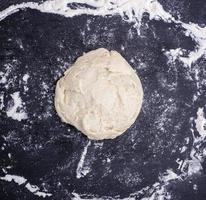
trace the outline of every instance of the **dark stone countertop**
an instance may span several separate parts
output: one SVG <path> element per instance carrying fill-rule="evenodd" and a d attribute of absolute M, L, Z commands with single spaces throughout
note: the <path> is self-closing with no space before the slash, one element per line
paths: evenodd
<path fill-rule="evenodd" d="M 67 200 L 75 196 L 71 193 L 86 194 L 80 198 L 98 198 L 103 199 L 132 197 L 131 194 L 146 188 L 141 194 L 132 196 L 137 199 L 149 196 L 156 190 L 153 183 L 163 184 L 159 178 L 169 169 L 182 176 L 177 160 L 190 160 L 193 139 L 191 126 L 198 135 L 193 119 L 197 119 L 197 110 L 204 107 L 206 103 L 206 59 L 202 57 L 188 69 L 181 61 L 168 62 L 168 58 L 163 51 L 180 48 L 185 49 L 189 52 L 196 48 L 195 42 L 191 37 L 184 34 L 183 28 L 173 23 L 166 23 L 162 21 L 150 20 L 146 13 L 143 17 L 139 35 L 133 24 L 125 21 L 118 15 L 105 17 L 88 15 L 83 15 L 67 18 L 63 16 L 47 13 L 42 13 L 37 10 L 25 9 L 11 15 L 0 22 L 0 70 L 8 81 L 0 81 L 0 100 L 2 106 L 0 112 L 0 178 L 6 174 L 15 175 L 28 179 L 25 183 L 19 185 L 13 181 L 0 180 L 0 200 L 24 200 L 41 199 L 42 197 L 35 195 L 26 188 L 27 183 L 38 186 L 40 191 L 46 191 L 53 195 L 45 197 L 45 199 Z M 87 174 L 83 174 L 81 178 L 77 178 L 76 170 L 83 152 L 89 140 L 72 126 L 61 122 L 55 111 L 53 101 L 56 81 L 60 78 L 65 71 L 82 53 L 101 47 L 119 51 L 137 72 L 142 82 L 144 93 L 144 100 L 141 112 L 137 120 L 127 132 L 114 140 L 92 141 L 88 147 L 83 166 Z M 165 187 L 172 200 L 206 200 L 206 162 L 202 162 L 201 172 L 180 180 L 171 181 Z M 172 0 L 168 1 L 158 0 L 166 10 L 185 22 L 192 22 L 204 25 L 206 21 L 205 14 L 206 2 L 198 0 Z M 14 103 L 11 95 L 17 91 L 24 105 L 16 111 L 28 114 L 26 119 L 19 121 L 7 116 L 7 111 Z M 22 2 L 9 0 L 0 2 L 0 10 L 4 10 L 10 5 Z M 201 151 L 206 147 L 203 141 L 197 151 Z M 198 70 L 199 80 L 195 80 L 195 70 Z M 200 94 L 194 102 L 194 97 L 198 90 Z M 28 80 L 24 81 L 25 74 L 29 75 Z M 181 151 L 184 145 L 185 151 Z"/>

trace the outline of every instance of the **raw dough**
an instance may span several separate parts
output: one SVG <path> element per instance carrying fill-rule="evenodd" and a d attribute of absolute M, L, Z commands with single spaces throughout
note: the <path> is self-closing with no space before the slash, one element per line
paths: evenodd
<path fill-rule="evenodd" d="M 112 139 L 120 135 L 128 129 L 135 121 L 140 111 L 143 97 L 143 91 L 141 83 L 135 72 L 123 57 L 117 51 L 109 51 L 103 48 L 100 48 L 89 52 L 78 58 L 74 64 L 67 70 L 62 78 L 57 82 L 55 96 L 55 107 L 58 114 L 63 121 L 74 126 L 83 133 L 88 136 L 88 138 L 96 140 L 107 139 Z"/>

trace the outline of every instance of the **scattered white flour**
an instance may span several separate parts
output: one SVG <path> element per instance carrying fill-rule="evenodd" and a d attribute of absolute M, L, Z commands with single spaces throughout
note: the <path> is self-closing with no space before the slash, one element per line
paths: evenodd
<path fill-rule="evenodd" d="M 11 79 L 11 76 L 10 76 L 12 72 L 17 65 L 18 63 L 19 65 L 19 61 L 15 59 L 12 60 L 8 63 L 4 63 L 1 67 L 2 72 L 1 70 L 0 73 L 0 84 L 3 84 L 3 86 L 6 90 L 7 89 L 12 86 L 14 85 L 14 79 L 16 78 L 15 74 Z"/>
<path fill-rule="evenodd" d="M 185 147 L 184 145 L 181 149 L 181 152 L 179 153 L 182 153 L 186 151 L 187 149 L 186 145 Z"/>
<path fill-rule="evenodd" d="M 183 55 L 183 52 L 181 48 L 176 48 L 178 49 L 172 49 L 168 51 L 165 52 L 165 54 L 167 57 L 169 62 L 173 63 L 175 60 L 179 59 L 180 56 Z"/>
<path fill-rule="evenodd" d="M 170 20 L 174 18 L 163 9 L 162 5 L 156 1 L 152 0 L 119 0 L 121 1 L 113 0 L 98 0 L 100 1 L 92 0 L 49 0 L 40 4 L 31 2 L 13 5 L 6 9 L 0 12 L 0 20 L 2 20 L 13 13 L 17 12 L 21 9 L 29 8 L 38 10 L 42 12 L 46 12 L 51 13 L 62 15 L 66 17 L 71 17 L 84 14 L 91 15 L 102 15 L 102 16 L 118 14 L 122 16 L 125 20 L 125 16 L 127 16 L 129 21 L 135 22 L 138 20 L 140 23 L 143 13 L 148 12 L 150 15 L 150 19 L 157 19 Z M 73 9 L 67 6 L 67 4 L 71 4 L 74 3 L 78 3 L 85 4 L 91 6 L 96 9 L 92 9 L 84 7 L 80 7 L 77 9 Z"/>
<path fill-rule="evenodd" d="M 2 110 L 4 106 L 4 95 L 2 94 L 0 94 L 0 110 Z"/>
<path fill-rule="evenodd" d="M 194 190 L 198 190 L 198 186 L 195 184 L 194 183 L 193 188 Z"/>
<path fill-rule="evenodd" d="M 8 64 L 7 63 L 4 67 L 6 68 L 6 72 L 4 72 L 0 71 L 0 84 L 6 84 L 8 76 L 10 72 L 10 67 L 12 67 Z"/>
<path fill-rule="evenodd" d="M 24 50 L 23 44 L 21 39 L 17 39 L 16 42 L 18 45 L 19 45 L 20 49 Z"/>
<path fill-rule="evenodd" d="M 149 13 L 149 19 L 162 20 L 169 23 L 173 22 L 181 26 L 185 31 L 185 35 L 190 37 L 196 42 L 197 46 L 195 50 L 189 53 L 190 54 L 186 57 L 181 56 L 181 51 L 177 50 L 180 53 L 178 57 L 185 65 L 191 66 L 191 64 L 197 61 L 201 56 L 205 55 L 206 51 L 206 26 L 204 29 L 196 24 L 192 23 L 187 24 L 175 19 L 171 14 L 165 11 L 160 3 L 156 0 L 100 0 L 99 1 L 93 0 L 48 0 L 44 2 L 39 4 L 39 3 L 30 2 L 13 5 L 4 10 L 0 12 L 0 20 L 2 20 L 8 16 L 22 9 L 29 8 L 38 10 L 42 12 L 52 13 L 62 15 L 66 17 L 71 17 L 84 14 L 91 15 L 99 15 L 103 16 L 114 15 L 120 15 L 123 20 L 130 22 L 134 22 L 137 29 L 139 31 L 140 26 L 143 14 L 146 12 Z M 88 8 L 80 6 L 75 9 L 68 7 L 68 5 L 73 3 L 78 3 L 85 4 L 94 8 Z"/>
<path fill-rule="evenodd" d="M 98 148 L 102 148 L 104 143 L 103 142 L 95 141 L 94 143 L 95 149 Z"/>
<path fill-rule="evenodd" d="M 13 181 L 19 185 L 25 184 L 24 183 L 28 180 L 23 177 L 15 175 L 10 175 L 8 174 L 3 177 L 0 177 L 1 180 L 4 180 L 9 182 Z"/>
<path fill-rule="evenodd" d="M 184 63 L 184 65 L 191 67 L 191 65 L 206 54 L 206 27 L 203 28 L 197 25 L 198 24 L 191 23 L 187 24 L 180 21 L 173 21 L 177 23 L 177 24 L 181 24 L 182 28 L 186 29 L 185 30 L 185 34 L 186 36 L 190 36 L 196 44 L 196 46 L 195 50 L 190 52 L 187 56 L 183 56 L 183 52 L 187 50 L 179 48 L 175 49 L 172 49 L 166 52 L 165 53 L 170 61 L 174 62 L 177 58 L 178 59 Z"/>
<path fill-rule="evenodd" d="M 194 121 L 195 123 L 195 127 L 199 134 L 197 137 L 194 133 L 194 127 L 191 128 L 191 130 L 193 137 L 193 143 L 192 148 L 190 154 L 190 159 L 182 160 L 178 160 L 176 161 L 179 165 L 178 169 L 180 169 L 182 173 L 180 176 L 183 177 L 187 177 L 195 174 L 199 174 L 201 173 L 203 169 L 202 166 L 202 162 L 203 162 L 206 155 L 206 151 L 203 149 L 204 150 L 200 150 L 200 147 L 202 143 L 206 140 L 206 120 L 204 114 L 203 108 L 198 108 L 197 115 L 197 119 L 191 118 L 190 121 L 192 125 Z"/>
<path fill-rule="evenodd" d="M 159 179 L 161 179 L 159 180 L 165 183 L 170 182 L 168 181 L 174 180 L 181 179 L 175 172 L 174 173 L 172 169 L 168 169 L 163 175 L 161 175 Z"/>
<path fill-rule="evenodd" d="M 183 28 L 185 28 L 185 35 L 187 35 L 191 37 L 196 43 L 197 45 L 195 50 L 189 53 L 188 57 L 180 57 L 180 60 L 186 65 L 191 66 L 193 62 L 194 63 L 200 58 L 206 54 L 206 27 L 203 28 L 196 24 L 192 23 L 187 24 L 185 23 L 181 23 Z"/>
<path fill-rule="evenodd" d="M 125 49 L 125 48 L 122 44 L 121 46 L 121 50 L 124 51 Z"/>
<path fill-rule="evenodd" d="M 43 89 L 46 93 L 48 91 L 49 87 L 45 82 L 42 82 L 42 83 L 41 85 Z"/>
<path fill-rule="evenodd" d="M 113 198 L 106 196 L 99 198 L 95 197 L 91 194 L 80 194 L 73 192 L 72 191 L 73 198 L 72 196 L 72 200 L 100 200 L 104 199 L 121 200 L 134 200 L 139 199 L 138 197 L 146 193 L 147 195 L 140 199 L 143 200 L 172 200 L 171 198 L 171 194 L 169 193 L 168 192 L 166 188 L 169 184 L 172 181 L 181 180 L 181 177 L 176 174 L 176 173 L 171 170 L 173 169 L 168 169 L 164 174 L 160 175 L 159 180 L 160 181 L 153 184 L 153 185 L 149 187 L 149 186 L 143 188 L 137 192 L 130 194 L 129 197 L 123 198 L 119 198 L 119 196 Z"/>
<path fill-rule="evenodd" d="M 72 200 L 108 200 L 106 199 L 115 200 L 134 200 L 139 199 L 139 197 L 147 192 L 148 195 L 144 196 L 146 197 L 141 198 L 141 200 L 172 200 L 171 197 L 171 195 L 167 192 L 166 187 L 169 183 L 167 182 L 168 183 L 161 182 L 163 183 L 155 183 L 150 187 L 148 186 L 143 188 L 137 192 L 130 194 L 129 197 L 124 198 L 120 198 L 119 196 L 113 198 L 106 196 L 97 198 L 90 194 L 79 194 L 75 192 L 72 192 Z"/>
<path fill-rule="evenodd" d="M 206 135 L 206 119 L 204 113 L 203 108 L 199 108 L 197 112 L 197 119 L 195 119 L 196 128 L 201 137 L 201 139 L 205 139 Z"/>
<path fill-rule="evenodd" d="M 8 153 L 8 156 L 11 160 L 11 153 Z"/>
<path fill-rule="evenodd" d="M 146 11 L 149 15 L 150 19 L 162 20 L 168 23 L 172 22 L 182 27 L 183 31 L 185 35 L 192 38 L 196 44 L 196 48 L 187 55 L 182 54 L 188 51 L 180 48 L 176 49 L 171 49 L 166 52 L 164 52 L 167 57 L 169 62 L 173 62 L 178 59 L 191 69 L 191 65 L 206 54 L 206 27 L 200 27 L 199 25 L 192 23 L 185 23 L 174 19 L 172 15 L 164 10 L 161 4 L 156 0 L 79 0 L 48 0 L 42 3 L 37 3 L 31 2 L 14 5 L 0 12 L 0 21 L 12 14 L 26 8 L 36 9 L 42 12 L 52 13 L 62 15 L 66 17 L 71 17 L 84 14 L 91 15 L 99 15 L 103 16 L 116 15 L 120 15 L 124 21 L 134 22 L 138 32 L 140 28 L 142 17 Z M 206 151 L 200 152 L 196 151 L 200 148 L 201 143 L 205 141 L 206 135 L 206 120 L 204 115 L 203 108 L 199 108 L 197 112 L 197 119 L 191 119 L 191 124 L 195 121 L 195 126 L 200 136 L 194 136 L 194 127 L 190 128 L 193 134 L 193 144 L 190 156 L 191 160 L 177 160 L 182 174 L 178 175 L 170 169 L 169 169 L 159 177 L 159 182 L 154 183 L 152 187 L 146 187 L 124 199 L 125 200 L 132 200 L 139 196 L 137 195 L 147 193 L 149 197 L 145 197 L 141 200 L 166 200 L 171 199 L 171 195 L 167 191 L 166 187 L 171 181 L 180 180 L 195 173 L 200 173 L 202 169 L 201 163 L 206 155 Z M 21 120 L 27 118 L 26 113 L 22 112 L 17 113 L 17 108 L 22 108 L 22 102 L 18 92 L 13 94 L 14 104 L 7 112 L 8 116 L 14 119 Z M 77 167 L 76 173 L 76 177 L 80 178 L 86 175 L 91 170 L 83 165 L 84 163 L 88 147 L 92 143 L 88 142 L 84 149 Z M 26 180 L 10 175 L 1 178 L 2 180 L 13 181 L 21 184 L 26 183 Z M 91 195 L 83 194 L 82 195 L 72 192 L 73 199 L 99 199 Z M 71 8 L 66 5 L 72 3 L 79 3 L 94 7 L 92 9 L 81 6 L 74 9 Z M 31 187 L 27 182 L 26 188 L 35 194 L 44 196 L 35 186 Z M 7 83 L 7 75 L 0 73 L 0 83 Z M 184 152 L 186 148 L 182 147 L 182 152 Z M 51 196 L 51 194 L 46 193 L 46 196 Z M 113 199 L 120 199 L 118 196 Z M 130 37 L 134 37 L 131 33 Z M 188 142 L 189 144 L 189 138 L 187 138 Z M 109 196 L 108 199 L 112 199 Z"/>
<path fill-rule="evenodd" d="M 12 119 L 20 121 L 26 119 L 27 119 L 27 114 L 24 110 L 22 103 L 22 100 L 19 94 L 19 92 L 14 92 L 16 93 L 11 94 L 11 96 L 13 100 L 13 105 L 12 105 L 8 107 L 6 112 L 7 116 L 12 118 Z"/>
<path fill-rule="evenodd" d="M 1 147 L 2 152 L 4 149 L 5 151 L 6 144 L 7 143 L 3 143 Z"/>
<path fill-rule="evenodd" d="M 26 73 L 23 77 L 23 80 L 26 84 L 30 76 L 27 74 Z"/>
<path fill-rule="evenodd" d="M 189 164 L 188 169 L 188 175 L 190 176 L 194 174 L 200 174 L 203 168 L 202 167 L 201 163 L 197 158 L 193 158 L 193 159 L 188 161 L 188 166 Z"/>
<path fill-rule="evenodd" d="M 29 90 L 27 89 L 29 89 L 27 85 L 28 81 L 29 77 L 30 78 L 29 74 L 24 74 L 23 79 L 22 77 L 23 81 L 24 87 L 23 85 L 24 89 L 25 92 Z"/>
<path fill-rule="evenodd" d="M 190 119 L 195 121 L 195 127 L 199 134 L 199 136 L 195 136 L 194 134 L 194 130 L 192 128 L 193 136 L 193 146 L 190 153 L 191 160 L 188 161 L 189 166 L 188 169 L 188 175 L 192 175 L 194 174 L 201 173 L 202 169 L 202 162 L 203 162 L 206 155 L 206 151 L 200 151 L 200 147 L 203 142 L 205 141 L 206 137 L 206 120 L 204 115 L 203 108 L 198 108 L 197 115 L 197 119 Z"/>
<path fill-rule="evenodd" d="M 0 72 L 0 76 L 1 80 L 0 78 L 0 84 L 5 84 L 7 80 L 7 79 L 6 75 L 2 72 Z"/>
<path fill-rule="evenodd" d="M 84 166 L 84 162 L 87 152 L 88 147 L 91 145 L 91 141 L 90 140 L 86 146 L 85 146 L 83 151 L 79 162 L 76 170 L 76 176 L 78 179 L 85 176 L 85 175 L 89 173 L 91 169 L 86 166 Z"/>
<path fill-rule="evenodd" d="M 28 183 L 26 178 L 19 176 L 15 175 L 11 175 L 7 174 L 3 177 L 0 177 L 0 180 L 9 181 L 7 182 L 12 182 L 12 181 L 18 184 L 19 185 L 25 184 L 25 188 L 31 192 L 35 195 L 40 196 L 38 197 L 42 197 L 44 198 L 48 196 L 52 196 L 52 194 L 50 193 L 45 192 L 41 191 L 40 192 L 40 188 L 38 186 L 30 184 L 31 183 Z"/>

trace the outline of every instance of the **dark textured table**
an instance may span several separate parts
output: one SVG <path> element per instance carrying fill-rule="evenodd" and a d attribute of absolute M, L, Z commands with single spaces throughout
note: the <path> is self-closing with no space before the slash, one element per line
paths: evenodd
<path fill-rule="evenodd" d="M 166 199 L 177 200 L 206 200 L 206 162 L 204 162 L 205 144 L 204 137 L 195 144 L 195 138 L 200 138 L 196 121 L 198 117 L 197 112 L 206 111 L 206 60 L 203 55 L 188 67 L 179 59 L 170 59 L 167 52 L 173 49 L 184 49 L 183 54 L 187 54 L 197 48 L 196 41 L 189 35 L 185 34 L 184 28 L 177 23 L 172 22 L 168 23 L 163 20 L 150 19 L 147 11 L 143 14 L 139 33 L 135 24 L 122 19 L 118 14 L 109 16 L 79 15 L 72 17 L 67 17 L 56 14 L 41 12 L 35 9 L 22 9 L 0 21 L 0 150 L 0 200 L 53 199 L 57 200 L 78 199 L 127 199 L 162 200 Z M 137 72 L 142 82 L 144 93 L 143 107 L 137 120 L 127 132 L 114 140 L 90 141 L 72 126 L 61 122 L 54 109 L 54 93 L 56 81 L 62 76 L 64 72 L 82 53 L 101 47 L 120 52 Z M 202 27 L 206 27 L 206 0 L 159 0 L 164 9 L 178 19 L 186 23 L 193 22 Z M 14 4 L 19 4 L 24 1 L 8 1 L 2 0 L 0 4 L 1 11 Z M 191 155 L 194 150 L 198 156 L 196 161 Z M 198 116 L 204 121 L 204 116 Z"/>

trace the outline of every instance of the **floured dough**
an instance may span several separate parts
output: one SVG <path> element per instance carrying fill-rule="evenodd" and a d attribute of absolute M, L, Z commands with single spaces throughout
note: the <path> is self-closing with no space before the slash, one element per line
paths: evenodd
<path fill-rule="evenodd" d="M 118 136 L 128 129 L 135 121 L 140 111 L 143 97 L 143 91 L 141 83 L 135 72 L 123 57 L 117 51 L 109 51 L 103 48 L 100 48 L 89 52 L 78 58 L 74 64 L 67 70 L 62 78 L 57 82 L 55 96 L 55 106 L 58 114 L 63 121 L 74 126 L 91 139 L 97 140 L 106 139 L 112 139 Z"/>

